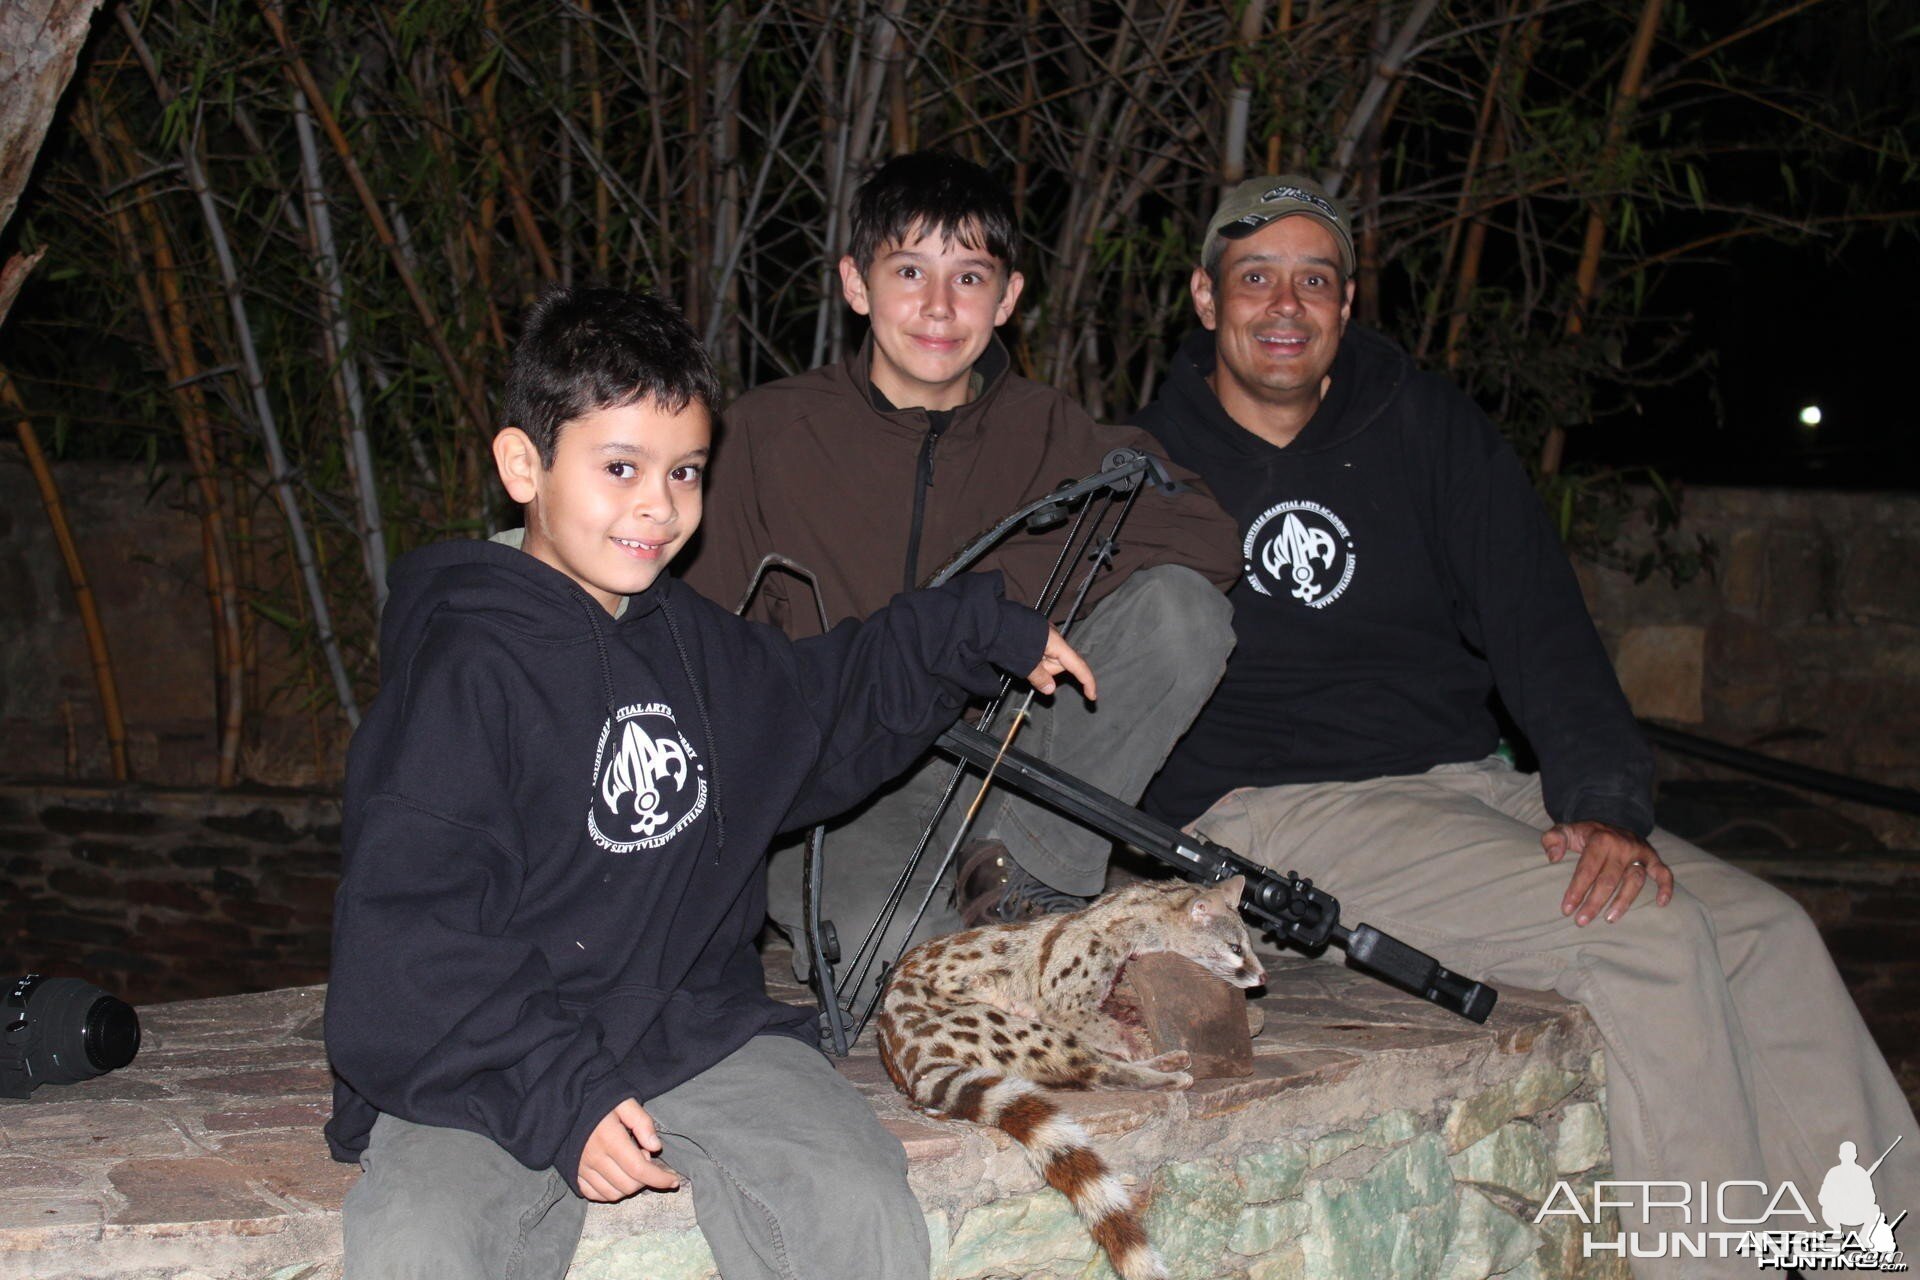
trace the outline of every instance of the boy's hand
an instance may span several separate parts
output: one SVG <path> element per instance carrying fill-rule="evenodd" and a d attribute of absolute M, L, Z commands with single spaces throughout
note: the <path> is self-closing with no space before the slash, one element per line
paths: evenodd
<path fill-rule="evenodd" d="M 655 1157 L 662 1147 L 651 1117 L 635 1099 L 624 1100 L 597 1125 L 582 1151 L 577 1180 L 582 1196 L 596 1202 L 611 1203 L 633 1195 L 644 1187 L 666 1192 L 679 1189 L 683 1182 L 678 1174 Z"/>
<path fill-rule="evenodd" d="M 1089 702 L 1098 698 L 1095 677 L 1086 662 L 1065 640 L 1055 628 L 1050 625 L 1047 642 L 1039 663 L 1027 677 L 1028 683 L 1041 694 L 1050 695 L 1056 691 L 1055 676 L 1063 673 L 1071 675 L 1082 688 L 1083 695 Z"/>

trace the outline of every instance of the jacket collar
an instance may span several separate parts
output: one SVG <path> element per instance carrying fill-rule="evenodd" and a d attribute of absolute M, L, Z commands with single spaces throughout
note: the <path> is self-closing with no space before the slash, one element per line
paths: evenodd
<path fill-rule="evenodd" d="M 996 332 L 975 364 L 971 373 L 974 395 L 964 404 L 956 407 L 945 434 L 969 433 L 975 430 L 1007 383 L 1011 370 L 1011 356 Z M 840 367 L 854 390 L 883 420 L 919 435 L 928 427 L 928 410 L 919 407 L 889 408 L 871 380 L 873 341 L 870 331 L 856 352 L 844 359 Z"/>

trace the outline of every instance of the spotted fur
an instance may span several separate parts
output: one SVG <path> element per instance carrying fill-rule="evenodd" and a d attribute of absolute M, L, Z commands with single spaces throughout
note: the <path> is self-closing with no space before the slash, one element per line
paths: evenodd
<path fill-rule="evenodd" d="M 1237 987 L 1253 987 L 1265 978 L 1237 909 L 1244 882 L 1239 876 L 1213 887 L 1145 882 L 1112 893 L 1079 912 L 967 931 L 924 943 L 904 956 L 889 978 L 876 1024 L 881 1058 L 894 1084 L 925 1114 L 997 1127 L 1021 1144 L 1040 1175 L 1068 1198 L 1123 1280 L 1166 1280 L 1166 1269 L 1146 1238 L 1135 1197 L 1092 1148 L 1083 1129 L 1063 1114 L 1044 1090 L 1106 1087 L 1183 1090 L 1193 1084 L 1185 1051 L 1151 1057 L 1137 1011 L 1115 996 L 1115 985 L 1128 959 L 1149 952 L 1175 951 Z"/>

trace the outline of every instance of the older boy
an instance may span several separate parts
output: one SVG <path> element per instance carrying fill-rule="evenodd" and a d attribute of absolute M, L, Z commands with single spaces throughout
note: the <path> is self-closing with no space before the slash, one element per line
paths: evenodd
<path fill-rule="evenodd" d="M 848 254 L 838 264 L 846 302 L 871 322 L 868 338 L 850 359 L 761 387 L 729 408 L 714 476 L 712 516 L 686 578 L 718 602 L 735 604 L 765 553 L 779 551 L 814 572 L 829 621 L 865 616 L 933 571 L 965 542 L 1016 507 L 1065 481 L 1093 473 L 1116 446 L 1161 452 L 1144 432 L 1098 425 L 1065 395 L 1016 375 L 994 329 L 1011 317 L 1025 281 L 1015 266 L 1015 225 L 1008 191 L 981 168 L 949 155 L 916 152 L 884 164 L 857 193 Z M 1125 799 L 1137 798 L 1219 678 L 1232 639 L 1223 594 L 1237 567 L 1232 524 L 1205 492 L 1189 484 L 1143 493 L 1130 514 L 1113 567 L 1096 580 L 1074 641 L 1101 672 L 1106 695 L 1096 712 L 1065 703 L 1040 710 L 1019 745 Z M 1025 801 L 988 804 L 961 859 L 955 913 L 939 901 L 919 935 L 1076 907 L 1103 888 L 1109 843 L 1085 828 Z M 949 766 L 931 762 L 829 836 L 827 908 L 844 940 L 862 939 L 942 792 Z M 982 563 L 1003 570 L 1012 598 L 1034 602 L 1061 545 L 1058 533 L 1012 536 Z M 750 614 L 801 636 L 818 628 L 812 594 L 794 578 L 774 574 L 761 588 Z M 799 918 L 799 858 L 782 851 L 773 862 L 773 910 L 784 925 Z M 929 858 L 908 902 L 919 903 L 938 859 Z M 905 928 L 904 912 L 882 954 L 891 954 Z"/>
<path fill-rule="evenodd" d="M 725 1277 L 926 1276 L 929 1244 L 898 1144 L 812 1045 L 812 1013 L 768 998 L 754 942 L 765 913 L 763 856 L 775 833 L 844 809 L 917 756 L 1001 665 L 1048 691 L 1064 669 L 1093 693 L 1089 671 L 1036 614 L 1005 601 L 986 576 L 902 597 L 869 620 L 799 644 L 732 616 L 661 573 L 698 527 L 715 379 L 690 328 L 658 299 L 603 290 L 557 291 L 535 306 L 513 359 L 494 457 L 507 492 L 527 510 L 521 548 L 471 541 L 426 548 L 397 564 L 382 637 L 385 689 L 352 743 L 326 1038 L 338 1082 L 328 1134 L 335 1156 L 364 1166 L 344 1208 L 349 1276 L 563 1276 L 591 1201 L 692 1184 L 696 1213 Z"/>

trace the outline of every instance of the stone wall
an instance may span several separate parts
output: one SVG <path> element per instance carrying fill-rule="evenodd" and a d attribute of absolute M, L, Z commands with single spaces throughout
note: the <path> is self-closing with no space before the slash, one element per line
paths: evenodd
<path fill-rule="evenodd" d="M 40 785 L 0 785 L 0 922 L 0 976 L 35 970 L 85 978 L 136 1004 L 317 982 L 326 977 L 332 900 L 339 869 L 339 802 L 335 797 L 310 793 L 226 792 Z"/>
<path fill-rule="evenodd" d="M 1920 523 L 1920 496 L 1732 489 L 1689 489 L 1682 533 L 1705 535 L 1718 549 L 1717 571 L 1676 590 L 1660 579 L 1637 584 L 1625 573 L 1581 567 L 1582 583 L 1625 690 L 1638 713 L 1715 740 L 1891 786 L 1920 787 Z M 1841 811 L 1875 831 L 1888 846 L 1920 847 L 1920 817 L 1846 804 Z M 1661 754 L 1666 775 L 1731 776 Z"/>
<path fill-rule="evenodd" d="M 198 519 L 181 502 L 182 476 L 131 465 L 73 464 L 54 466 L 54 474 L 105 632 L 128 736 L 131 771 L 136 780 L 164 785 L 203 785 L 215 782 L 218 746 L 214 686 L 215 654 Z M 81 618 L 39 494 L 17 447 L 0 443 L 0 714 L 0 777 L 103 779 L 110 776 L 107 740 Z M 316 717 L 306 708 L 313 677 L 290 653 L 284 632 L 249 604 L 256 661 L 248 696 L 255 711 L 242 761 L 244 778 L 271 785 L 333 785 L 340 778 L 345 733 L 329 710 Z M 262 491 L 250 516 L 251 576 L 266 593 L 254 603 L 298 616 L 301 607 L 278 585 L 284 577 L 280 516 Z"/>
<path fill-rule="evenodd" d="M 1178 1280 L 1539 1280 L 1627 1276 L 1614 1254 L 1584 1257 L 1577 1219 L 1537 1216 L 1561 1179 L 1585 1205 L 1609 1173 L 1598 1035 L 1584 1011 L 1555 997 L 1508 987 L 1486 1026 L 1473 1025 L 1334 963 L 1296 958 L 1272 961 L 1253 1076 L 1201 1082 L 1185 1093 L 1099 1092 L 1055 1095 L 1113 1166 L 1134 1179 L 1148 1201 L 1147 1230 Z M 130 1067 L 63 1089 L 44 1087 L 28 1101 L 0 1101 L 0 1280 L 337 1280 L 340 1273 L 340 1203 L 356 1173 L 328 1159 L 319 1133 L 331 1087 L 321 1045 L 324 990 L 308 987 L 142 1009 L 148 1039 Z M 999 1132 L 928 1119 L 906 1108 L 867 1043 L 840 1068 L 908 1152 L 911 1185 L 929 1222 L 936 1280 L 1113 1280 L 1086 1230 Z M 716 1270 L 685 1195 L 645 1195 L 590 1210 L 571 1280 L 712 1280 Z M 805 998 L 784 977 L 785 955 L 769 958 L 769 987 L 779 998 Z M 1618 1240 L 1611 1212 L 1592 1232 L 1596 1241 Z"/>
<path fill-rule="evenodd" d="M 1480 1280 L 1493 1275 L 1522 1280 L 1580 1276 L 1627 1278 L 1627 1268 L 1609 1254 L 1584 1258 L 1579 1223 L 1556 1214 L 1537 1226 L 1532 1220 L 1558 1179 L 1591 1204 L 1594 1178 L 1608 1176 L 1598 1052 L 1574 1053 L 1551 1038 L 1526 1045 L 1529 1062 L 1495 1082 L 1484 1061 L 1446 1051 L 1392 1058 L 1394 1068 L 1324 1084 L 1305 1098 L 1222 1082 L 1184 1101 L 1115 1123 L 1111 1097 L 1084 1108 L 1103 1153 L 1121 1169 L 1152 1170 L 1146 1229 L 1176 1280 L 1382 1280 Z M 1011 1145 L 984 1134 L 992 1148 L 915 1166 L 912 1182 L 926 1212 L 937 1280 L 1014 1277 L 1036 1280 L 1112 1279 L 1112 1272 L 1063 1198 L 1041 1185 Z M 635 1233 L 616 1211 L 594 1221 L 587 1234 L 569 1280 L 715 1280 L 718 1274 L 697 1228 L 684 1224 Z M 1595 1240 L 1615 1240 L 1619 1225 L 1610 1218 L 1592 1233 Z"/>

